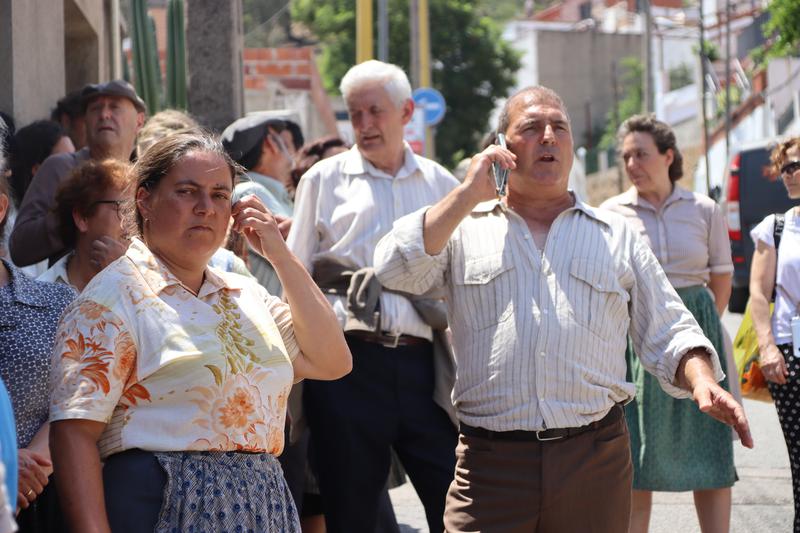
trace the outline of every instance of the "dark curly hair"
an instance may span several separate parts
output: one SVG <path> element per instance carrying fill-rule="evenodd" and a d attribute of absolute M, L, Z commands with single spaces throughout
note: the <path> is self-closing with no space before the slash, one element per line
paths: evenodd
<path fill-rule="evenodd" d="M 663 122 L 656 119 L 654 114 L 641 114 L 632 116 L 623 122 L 619 129 L 617 136 L 618 147 L 621 146 L 626 136 L 632 133 L 637 132 L 647 133 L 651 135 L 660 154 L 665 154 L 667 150 L 672 150 L 673 154 L 673 160 L 669 167 L 668 172 L 670 181 L 674 183 L 683 176 L 683 157 L 677 146 L 676 138 L 674 133 L 670 126 Z"/>
<path fill-rule="evenodd" d="M 776 145 L 770 155 L 771 169 L 775 176 L 780 177 L 781 171 L 781 167 L 785 164 L 787 152 L 793 147 L 800 149 L 800 137 L 792 137 Z"/>
<path fill-rule="evenodd" d="M 130 176 L 130 164 L 114 159 L 107 159 L 102 161 L 88 160 L 75 168 L 57 192 L 53 210 L 59 219 L 61 236 L 66 247 L 74 248 L 77 238 L 77 229 L 74 223 L 73 211 L 77 211 L 81 215 L 88 218 L 94 215 L 98 208 L 97 201 L 104 200 L 103 195 L 113 189 L 129 192 Z"/>
<path fill-rule="evenodd" d="M 340 147 L 345 148 L 349 148 L 346 142 L 339 137 L 331 135 L 320 138 L 303 146 L 297 153 L 295 158 L 296 164 L 292 172 L 292 179 L 296 188 L 301 177 L 315 164 L 324 158 L 324 154 L 330 149 Z"/>

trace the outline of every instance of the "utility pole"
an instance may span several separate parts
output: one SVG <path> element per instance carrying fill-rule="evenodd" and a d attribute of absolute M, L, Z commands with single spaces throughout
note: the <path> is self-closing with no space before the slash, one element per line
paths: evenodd
<path fill-rule="evenodd" d="M 428 0 L 410 0 L 409 9 L 411 61 L 411 82 L 413 88 L 432 87 L 429 11 Z M 425 156 L 429 158 L 435 158 L 434 128 L 425 127 Z"/>
<path fill-rule="evenodd" d="M 419 36 L 419 81 L 421 87 L 432 87 L 431 55 L 429 13 L 429 0 L 417 0 L 419 12 L 419 20 L 418 24 Z M 435 158 L 435 128 L 426 126 L 425 131 L 425 156 L 432 159 Z"/>
<path fill-rule="evenodd" d="M 617 64 L 617 60 L 612 60 L 611 67 L 611 71 L 612 91 L 614 100 L 613 111 L 614 130 L 617 132 L 620 126 L 619 107 L 619 101 L 620 99 L 618 81 Z M 618 189 L 619 193 L 622 193 L 624 188 L 622 170 L 621 166 L 617 163 L 617 173 Z"/>
<path fill-rule="evenodd" d="M 726 50 L 725 55 L 725 143 L 726 164 L 730 156 L 730 135 L 731 123 L 730 119 L 731 81 L 731 29 L 730 25 L 731 13 L 731 0 L 726 0 L 725 29 L 725 46 Z"/>
<path fill-rule="evenodd" d="M 416 89 L 420 87 L 420 62 L 419 9 L 419 0 L 409 0 L 409 7 L 410 51 L 410 71 L 412 88 Z"/>
<path fill-rule="evenodd" d="M 111 75 L 111 79 L 118 79 L 122 78 L 122 60 L 120 22 L 120 7 L 119 0 L 111 0 L 111 51 L 112 57 L 111 66 L 112 64 Z"/>
<path fill-rule="evenodd" d="M 373 19 L 372 0 L 357 0 L 356 9 L 356 64 L 366 61 L 373 58 Z"/>
<path fill-rule="evenodd" d="M 702 118 L 704 156 L 707 193 L 711 193 L 710 182 L 709 140 L 708 131 L 707 106 L 706 95 L 706 85 L 707 71 L 705 35 L 704 26 L 704 0 L 699 0 L 699 38 L 700 44 L 699 49 L 701 69 L 700 91 L 701 93 Z"/>
<path fill-rule="evenodd" d="M 654 109 L 654 100 L 652 52 L 652 24 L 651 5 L 650 0 L 642 0 L 641 5 L 643 10 L 644 26 L 644 30 L 643 35 L 644 39 L 643 48 L 644 61 L 643 106 L 644 113 L 651 113 Z"/>
<path fill-rule="evenodd" d="M 387 62 L 389 61 L 389 36 L 388 13 L 388 0 L 378 0 L 378 58 L 380 61 Z"/>

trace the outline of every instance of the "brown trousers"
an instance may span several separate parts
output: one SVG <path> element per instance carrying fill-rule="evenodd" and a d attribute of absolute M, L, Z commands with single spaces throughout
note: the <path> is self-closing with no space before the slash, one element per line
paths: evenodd
<path fill-rule="evenodd" d="M 627 533 L 629 527 L 632 483 L 632 470 L 629 437 L 625 418 L 621 417 L 617 422 L 564 440 L 545 442 L 508 442 L 460 435 L 456 453 L 457 460 L 455 476 L 447 495 L 445 517 L 445 531 L 451 533 Z"/>

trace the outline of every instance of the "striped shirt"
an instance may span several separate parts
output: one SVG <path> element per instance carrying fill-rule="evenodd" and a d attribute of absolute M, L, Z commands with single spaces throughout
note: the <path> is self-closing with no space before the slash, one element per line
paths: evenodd
<path fill-rule="evenodd" d="M 460 224 L 441 253 L 432 257 L 424 252 L 423 229 L 424 208 L 396 222 L 392 231 L 378 245 L 375 260 L 378 277 L 385 286 L 419 294 L 435 286 L 445 286 L 457 366 L 453 401 L 461 422 L 497 431 L 576 427 L 601 419 L 615 403 L 630 401 L 635 393 L 634 385 L 626 381 L 625 341 L 629 332 L 644 367 L 656 376 L 665 392 L 677 398 L 689 398 L 691 393 L 675 386 L 675 373 L 683 355 L 696 346 L 709 351 L 717 380 L 723 377 L 716 352 L 675 292 L 646 243 L 618 214 L 592 208 L 581 202 L 559 214 L 551 226 L 543 251 L 538 249 L 524 219 L 496 200 L 480 204 Z"/>
<path fill-rule="evenodd" d="M 375 167 L 363 157 L 356 146 L 348 151 L 317 163 L 301 179 L 296 193 L 294 219 L 287 241 L 290 248 L 313 275 L 313 263 L 321 259 L 330 259 L 355 269 L 372 267 L 375 247 L 380 238 L 390 231 L 395 220 L 424 206 L 437 202 L 459 184 L 448 171 L 433 161 L 417 156 L 406 144 L 404 164 L 394 177 Z M 382 330 L 394 334 L 403 334 L 432 339 L 431 329 L 421 318 L 406 298 L 395 294 L 383 293 L 380 301 Z M 342 327 L 347 317 L 345 298 L 327 294 Z"/>
<path fill-rule="evenodd" d="M 626 217 L 633 229 L 641 234 L 653 251 L 673 287 L 682 288 L 708 284 L 711 274 L 727 274 L 733 272 L 730 242 L 724 217 L 719 206 L 709 197 L 691 192 L 677 185 L 659 209 L 640 196 L 634 186 L 624 193 L 606 200 L 600 207 L 614 211 Z"/>

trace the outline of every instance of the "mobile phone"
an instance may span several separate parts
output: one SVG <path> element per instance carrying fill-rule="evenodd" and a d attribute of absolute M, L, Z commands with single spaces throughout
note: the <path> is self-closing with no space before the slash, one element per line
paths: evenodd
<path fill-rule="evenodd" d="M 493 165 L 493 171 L 496 184 L 496 189 L 498 197 L 506 196 L 507 192 L 507 186 L 509 170 L 501 167 L 501 165 L 495 162 Z M 503 133 L 497 133 L 497 140 L 496 144 L 503 148 L 507 148 L 505 136 Z"/>

